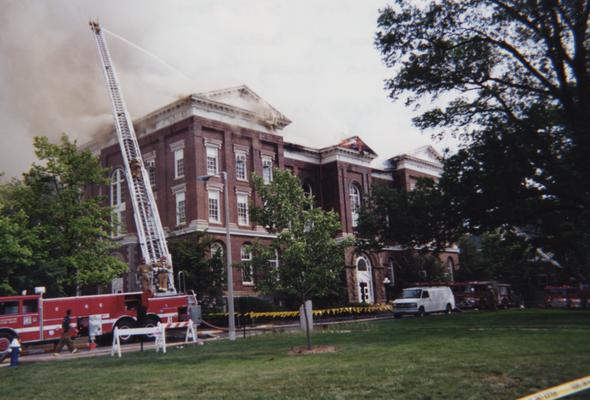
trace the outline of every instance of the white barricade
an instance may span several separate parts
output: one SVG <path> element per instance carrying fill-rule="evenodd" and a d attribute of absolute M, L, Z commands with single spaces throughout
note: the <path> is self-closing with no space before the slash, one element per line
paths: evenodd
<path fill-rule="evenodd" d="M 192 320 L 188 321 L 175 323 L 171 322 L 163 324 L 161 323 L 154 327 L 130 328 L 120 329 L 117 326 L 113 332 L 113 341 L 111 355 L 112 357 L 116 352 L 120 358 L 121 356 L 121 342 L 120 337 L 125 336 L 150 335 L 155 337 L 156 351 L 166 353 L 166 329 L 174 329 L 187 327 L 187 331 L 185 337 L 185 342 L 191 341 L 195 343 L 197 342 L 197 335 Z"/>

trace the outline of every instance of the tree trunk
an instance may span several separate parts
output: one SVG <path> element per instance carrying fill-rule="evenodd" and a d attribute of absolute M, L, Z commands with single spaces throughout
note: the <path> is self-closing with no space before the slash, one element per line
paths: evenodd
<path fill-rule="evenodd" d="M 307 349 L 310 350 L 312 349 L 311 335 L 310 333 L 309 320 L 306 308 L 306 303 L 305 299 L 303 299 L 302 306 L 304 314 L 305 321 L 305 325 L 307 344 Z"/>

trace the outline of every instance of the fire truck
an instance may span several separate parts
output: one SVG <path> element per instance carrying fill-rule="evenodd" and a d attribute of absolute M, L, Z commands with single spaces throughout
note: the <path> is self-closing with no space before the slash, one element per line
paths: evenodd
<path fill-rule="evenodd" d="M 42 290 L 34 295 L 0 297 L 0 362 L 7 354 L 10 340 L 17 335 L 24 344 L 43 342 L 58 339 L 62 333 L 61 324 L 67 310 L 71 310 L 71 327 L 77 328 L 82 335 L 88 334 L 89 325 L 98 326 L 102 335 L 111 333 L 115 327 L 123 328 L 137 326 L 139 319 L 143 325 L 154 325 L 161 321 L 177 322 L 188 319 L 198 307 L 195 294 L 178 294 L 174 285 L 172 259 L 167 246 L 166 238 L 132 122 L 125 103 L 102 29 L 98 22 L 90 21 L 90 25 L 97 48 L 113 113 L 114 125 L 124 165 L 125 176 L 131 200 L 138 241 L 144 264 L 151 266 L 141 279 L 148 284 L 139 292 L 45 299 Z M 125 342 L 131 338 L 120 338 Z"/>
<path fill-rule="evenodd" d="M 12 338 L 18 336 L 21 342 L 26 345 L 44 343 L 58 340 L 62 332 L 61 325 L 67 310 L 71 310 L 71 327 L 76 329 L 81 336 L 88 336 L 89 320 L 99 321 L 100 331 L 104 335 L 111 334 L 115 327 L 124 328 L 132 328 L 137 326 L 139 320 L 138 311 L 141 304 L 147 309 L 145 317 L 141 316 L 143 326 L 155 326 L 159 322 L 176 322 L 189 320 L 197 303 L 194 294 L 183 294 L 167 296 L 153 296 L 148 292 L 135 292 L 129 293 L 109 294 L 45 299 L 42 294 L 4 297 L 0 297 L 0 362 L 8 355 L 8 347 Z M 129 342 L 131 337 L 121 337 L 123 342 Z"/>

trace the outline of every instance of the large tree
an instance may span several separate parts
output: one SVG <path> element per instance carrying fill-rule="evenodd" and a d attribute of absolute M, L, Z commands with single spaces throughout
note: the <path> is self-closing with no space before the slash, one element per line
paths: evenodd
<path fill-rule="evenodd" d="M 437 135 L 455 135 L 463 140 L 460 150 L 446 160 L 440 188 L 450 200 L 448 207 L 461 214 L 462 220 L 458 227 L 470 231 L 487 231 L 501 226 L 508 231 L 518 227 L 525 232 L 534 245 L 547 247 L 575 274 L 588 275 L 590 227 L 590 169 L 585 161 L 590 150 L 590 79 L 589 27 L 590 0 L 552 1 L 440 0 L 427 3 L 399 0 L 395 4 L 382 10 L 378 22 L 376 42 L 386 64 L 395 70 L 395 76 L 385 84 L 392 100 L 407 95 L 405 103 L 417 106 L 433 99 L 432 106 L 413 120 L 422 129 L 434 129 Z"/>
<path fill-rule="evenodd" d="M 349 240 L 336 238 L 341 227 L 340 220 L 336 213 L 313 207 L 313 198 L 305 194 L 298 179 L 288 171 L 274 170 L 273 181 L 266 185 L 259 176 L 253 176 L 253 186 L 261 201 L 262 206 L 253 206 L 251 211 L 253 219 L 275 237 L 270 244 L 255 242 L 252 246 L 252 262 L 242 268 L 253 267 L 256 289 L 264 294 L 295 301 L 303 305 L 307 300 L 328 295 L 339 285 L 344 265 L 344 253 L 346 248 L 352 244 Z M 310 332 L 306 329 L 308 348 L 312 348 Z"/>
<path fill-rule="evenodd" d="M 17 290 L 30 289 L 34 286 L 46 286 L 49 295 L 73 295 L 80 286 L 106 284 L 127 270 L 127 265 L 111 254 L 119 247 L 110 237 L 111 209 L 103 204 L 103 198 L 87 196 L 85 190 L 90 185 L 108 184 L 106 171 L 101 166 L 98 159 L 88 151 L 80 151 L 75 144 L 64 134 L 58 144 L 50 143 L 46 137 L 36 137 L 34 141 L 35 153 L 41 163 L 32 166 L 22 179 L 4 187 L 2 199 L 4 203 L 2 214 L 13 223 L 13 229 L 20 229 L 18 236 L 22 239 L 27 238 L 26 252 L 20 252 L 27 258 L 23 268 L 13 272 L 3 268 L 2 275 L 10 275 L 10 280 L 14 281 L 16 276 L 22 276 L 22 280 L 15 282 L 21 287 L 12 287 Z M 12 245 L 14 251 L 19 249 Z"/>

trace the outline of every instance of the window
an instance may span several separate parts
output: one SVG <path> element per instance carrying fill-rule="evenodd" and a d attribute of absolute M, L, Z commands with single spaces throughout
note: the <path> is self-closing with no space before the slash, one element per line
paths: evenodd
<path fill-rule="evenodd" d="M 176 195 L 176 223 L 177 225 L 181 225 L 186 223 L 186 209 L 185 196 L 185 192 L 177 192 Z"/>
<path fill-rule="evenodd" d="M 429 297 L 429 292 L 427 290 L 423 290 L 422 293 L 422 298 L 429 298 L 430 296 Z"/>
<path fill-rule="evenodd" d="M 206 149 L 207 175 L 214 175 L 218 174 L 218 148 L 216 147 L 207 146 Z"/>
<path fill-rule="evenodd" d="M 363 257 L 365 256 L 362 256 L 357 259 L 357 270 L 360 271 L 368 271 L 368 265 L 367 260 Z"/>
<path fill-rule="evenodd" d="M 269 259 L 268 262 L 269 265 L 272 269 L 277 270 L 279 266 L 278 252 L 275 249 L 275 256 L 273 259 Z"/>
<path fill-rule="evenodd" d="M 395 285 L 395 262 L 393 258 L 390 258 L 388 262 L 388 268 L 390 283 L 391 287 Z"/>
<path fill-rule="evenodd" d="M 156 184 L 156 177 L 155 164 L 155 160 L 153 159 L 151 160 L 145 162 L 145 163 L 148 174 L 149 180 L 151 186 L 155 186 Z"/>
<path fill-rule="evenodd" d="M 3 302 L 0 302 L 0 315 L 17 315 L 18 313 L 18 301 L 7 301 Z"/>
<path fill-rule="evenodd" d="M 113 171 L 111 176 L 110 191 L 110 203 L 112 210 L 111 222 L 112 236 L 118 236 L 126 233 L 126 206 L 124 200 L 125 196 L 124 187 L 125 180 L 123 172 L 120 168 Z"/>
<path fill-rule="evenodd" d="M 306 196 L 310 198 L 313 196 L 313 190 L 312 186 L 309 182 L 305 182 L 302 184 L 302 188 Z"/>
<path fill-rule="evenodd" d="M 37 313 L 38 311 L 38 301 L 34 299 L 30 299 L 32 300 L 24 300 L 23 303 L 23 309 L 22 313 L 24 314 L 28 314 Z"/>
<path fill-rule="evenodd" d="M 244 181 L 248 181 L 247 174 L 247 160 L 246 153 L 244 152 L 236 152 L 236 179 Z"/>
<path fill-rule="evenodd" d="M 273 162 L 272 157 L 264 156 L 262 158 L 263 176 L 263 180 L 265 184 L 267 184 L 271 182 L 273 178 L 273 174 L 272 170 L 273 166 Z"/>
<path fill-rule="evenodd" d="M 358 220 L 361 207 L 361 192 L 359 186 L 354 183 L 350 185 L 349 190 L 351 208 L 352 226 L 356 227 L 358 223 Z"/>
<path fill-rule="evenodd" d="M 240 255 L 242 263 L 242 283 L 245 285 L 254 285 L 253 273 L 253 269 L 251 263 L 252 259 L 252 255 L 249 249 L 247 243 L 241 247 L 240 251 Z"/>
<path fill-rule="evenodd" d="M 178 178 L 182 178 L 184 175 L 184 149 L 181 148 L 174 151 L 174 163 L 175 179 Z"/>
<path fill-rule="evenodd" d="M 216 242 L 210 245 L 210 254 L 211 258 L 217 257 L 221 259 L 223 259 L 224 253 L 223 247 L 221 243 Z"/>
<path fill-rule="evenodd" d="M 208 190 L 208 210 L 209 222 L 220 223 L 219 202 L 219 196 L 220 192 L 216 190 Z"/>
<path fill-rule="evenodd" d="M 248 197 L 246 194 L 237 194 L 237 209 L 238 221 L 238 225 L 248 225 L 249 223 Z"/>

